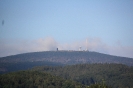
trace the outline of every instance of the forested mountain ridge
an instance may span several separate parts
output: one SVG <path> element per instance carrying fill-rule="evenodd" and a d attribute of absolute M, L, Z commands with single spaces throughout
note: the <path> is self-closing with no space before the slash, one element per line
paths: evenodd
<path fill-rule="evenodd" d="M 47 66 L 34 67 L 32 70 L 35 71 L 45 72 L 46 74 L 46 72 L 54 75 L 57 76 L 63 77 L 65 79 L 69 79 L 73 80 L 77 82 L 79 82 L 85 85 L 89 85 L 102 82 L 102 81 L 109 86 L 111 86 L 113 88 L 133 88 L 133 69 L 132 65 L 131 67 L 125 65 L 119 64 L 78 64 L 76 65 L 72 65 L 55 67 Z"/>
<path fill-rule="evenodd" d="M 46 65 L 50 66 L 65 65 L 79 64 L 84 63 L 117 63 L 124 64 L 129 66 L 133 66 L 133 59 L 131 58 L 121 57 L 109 55 L 96 52 L 84 51 L 45 51 L 43 52 L 37 52 L 27 53 L 15 55 L 5 57 L 1 57 L 0 60 L 0 73 L 4 73 L 13 71 L 24 70 L 29 69 L 35 66 L 39 66 Z"/>
<path fill-rule="evenodd" d="M 5 63 L 3 62 L 7 63 L 7 62 L 11 63 L 14 62 L 12 63 L 23 62 L 27 62 L 42 61 L 56 62 L 64 64 L 70 64 L 85 63 L 119 63 L 129 65 L 133 65 L 133 58 L 120 57 L 116 56 L 109 55 L 96 52 L 82 51 L 45 51 L 43 52 L 37 52 L 29 53 L 14 55 L 5 57 L 1 57 L 0 59 L 0 63 Z"/>

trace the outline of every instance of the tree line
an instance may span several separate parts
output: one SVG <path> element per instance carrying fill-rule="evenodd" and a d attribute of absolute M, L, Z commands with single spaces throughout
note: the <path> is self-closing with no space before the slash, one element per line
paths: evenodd
<path fill-rule="evenodd" d="M 43 66 L 39 67 L 35 67 L 31 70 L 41 71 L 42 72 L 46 72 L 54 75 L 57 76 L 63 77 L 65 79 L 70 79 L 85 85 L 88 85 L 89 86 L 93 84 L 100 83 L 101 83 L 103 79 L 105 83 L 106 84 L 114 88 L 132 88 L 133 86 L 132 81 L 133 83 L 133 67 L 125 66 L 127 65 L 117 64 L 80 64 L 76 65 L 60 66 L 55 67 L 47 66 L 41 67 Z"/>

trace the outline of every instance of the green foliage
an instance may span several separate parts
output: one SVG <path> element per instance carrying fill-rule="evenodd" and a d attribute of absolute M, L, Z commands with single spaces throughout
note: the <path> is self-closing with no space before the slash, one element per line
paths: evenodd
<path fill-rule="evenodd" d="M 87 87 L 88 88 L 112 88 L 105 85 L 97 84 L 93 84 Z"/>
<path fill-rule="evenodd" d="M 47 73 L 43 73 L 35 71 L 18 71 L 20 72 L 15 72 L 6 74 L 0 75 L 0 88 L 77 88 L 78 86 L 82 87 L 84 86 L 80 84 L 69 80 L 65 80 L 59 77 L 53 76 Z"/>
<path fill-rule="evenodd" d="M 106 84 L 113 87 L 114 88 L 132 88 L 133 86 L 132 81 L 133 83 L 133 67 L 129 67 L 125 65 L 119 64 L 80 64 L 76 65 L 72 65 L 61 67 L 51 67 L 47 66 L 41 67 L 36 67 L 31 70 L 34 70 L 50 73 L 54 75 L 62 77 L 66 79 L 70 79 L 83 84 L 86 85 L 90 86 L 90 85 L 98 83 L 102 83 L 101 82 L 103 78 L 105 83 Z"/>

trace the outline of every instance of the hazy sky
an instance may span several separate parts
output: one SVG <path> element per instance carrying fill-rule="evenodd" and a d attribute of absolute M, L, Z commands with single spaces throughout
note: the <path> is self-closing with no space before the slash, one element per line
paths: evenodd
<path fill-rule="evenodd" d="M 0 0 L 0 19 L 1 23 L 0 28 L 0 57 L 14 54 L 30 52 L 40 51 L 55 50 L 57 46 L 59 49 L 74 50 L 78 50 L 80 45 L 84 50 L 87 46 L 90 51 L 94 51 L 108 54 L 133 58 L 133 0 Z M 87 38 L 87 43 L 85 42 Z"/>

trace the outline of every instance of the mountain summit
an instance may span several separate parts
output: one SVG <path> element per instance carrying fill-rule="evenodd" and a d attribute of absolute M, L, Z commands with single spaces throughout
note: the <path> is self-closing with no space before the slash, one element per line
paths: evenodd
<path fill-rule="evenodd" d="M 20 70 L 22 70 L 18 68 L 22 67 L 24 69 L 30 68 L 34 66 L 51 65 L 69 65 L 74 64 L 91 63 L 111 63 L 124 64 L 129 66 L 133 66 L 133 59 L 131 58 L 115 56 L 104 54 L 96 52 L 84 51 L 46 51 L 42 52 L 36 52 L 21 54 L 9 56 L 0 58 L 0 71 L 5 71 L 10 70 L 7 68 L 14 69 L 14 65 L 16 69 Z"/>

